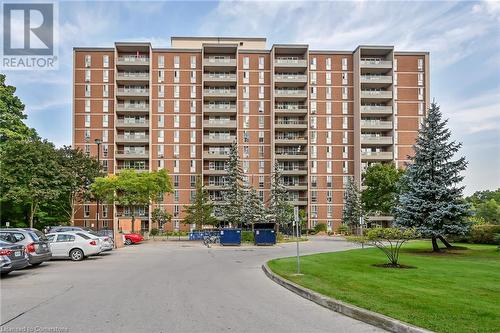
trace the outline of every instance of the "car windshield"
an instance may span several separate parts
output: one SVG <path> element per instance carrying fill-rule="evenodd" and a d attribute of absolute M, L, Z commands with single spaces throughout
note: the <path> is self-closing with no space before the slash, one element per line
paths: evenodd
<path fill-rule="evenodd" d="M 33 239 L 35 241 L 47 241 L 47 237 L 41 232 L 37 230 L 32 230 L 34 231 L 30 231 L 30 235 Z"/>

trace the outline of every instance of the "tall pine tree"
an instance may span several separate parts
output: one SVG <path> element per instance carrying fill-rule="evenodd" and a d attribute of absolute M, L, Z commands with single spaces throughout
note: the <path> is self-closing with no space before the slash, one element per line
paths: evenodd
<path fill-rule="evenodd" d="M 360 225 L 360 219 L 364 216 L 364 212 L 360 192 L 357 186 L 352 177 L 349 177 L 348 181 L 344 195 L 345 198 L 345 202 L 343 210 L 342 220 L 343 224 L 350 228 L 350 232 L 355 232 Z"/>
<path fill-rule="evenodd" d="M 266 222 L 266 210 L 264 205 L 262 201 L 258 196 L 257 192 L 254 187 L 250 187 L 245 190 L 244 199 L 244 203 L 242 209 L 243 223 L 248 226 L 248 224 L 252 226 L 257 223 L 262 223 Z"/>
<path fill-rule="evenodd" d="M 225 223 L 231 224 L 234 227 L 241 226 L 243 221 L 242 218 L 243 194 L 243 188 L 242 184 L 243 180 L 242 172 L 240 164 L 237 144 L 234 141 L 231 145 L 229 159 L 227 166 L 227 184 L 226 189 L 224 192 L 225 205 L 222 211 Z"/>
<path fill-rule="evenodd" d="M 279 163 L 275 163 L 271 180 L 271 188 L 269 205 L 269 210 L 270 214 L 274 217 L 275 221 L 280 227 L 284 227 L 293 221 L 293 206 L 288 202 L 289 198 L 288 191 L 283 182 L 282 176 L 282 172 L 278 164 Z"/>
<path fill-rule="evenodd" d="M 469 206 L 462 198 L 463 186 L 458 186 L 464 177 L 460 173 L 466 169 L 467 163 L 464 157 L 452 161 L 454 154 L 460 149 L 461 144 L 450 140 L 451 133 L 447 126 L 447 120 L 442 120 L 442 115 L 438 106 L 432 103 L 418 136 L 414 149 L 415 152 L 400 183 L 401 193 L 398 198 L 394 212 L 395 224 L 404 227 L 415 227 L 419 233 L 425 237 L 431 237 L 434 251 L 439 251 L 437 239 L 441 240 L 447 247 L 452 247 L 445 239 L 445 235 L 463 234 L 469 230 L 465 217 L 469 215 Z"/>
<path fill-rule="evenodd" d="M 183 221 L 184 224 L 194 224 L 198 230 L 202 229 L 204 225 L 216 225 L 218 221 L 213 215 L 213 205 L 209 198 L 208 193 L 203 184 L 202 177 L 198 175 L 196 183 L 196 192 L 194 200 L 190 205 L 184 206 L 184 210 L 186 215 Z"/>

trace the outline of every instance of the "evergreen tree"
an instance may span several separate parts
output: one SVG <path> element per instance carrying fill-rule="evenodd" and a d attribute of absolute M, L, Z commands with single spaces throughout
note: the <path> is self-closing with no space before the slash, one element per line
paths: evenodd
<path fill-rule="evenodd" d="M 271 187 L 269 207 L 269 212 L 273 217 L 278 226 L 283 227 L 287 225 L 293 221 L 293 206 L 289 202 L 288 191 L 283 182 L 282 177 L 282 173 L 278 163 L 275 163 L 271 180 Z"/>
<path fill-rule="evenodd" d="M 209 198 L 208 193 L 203 184 L 202 177 L 198 176 L 196 184 L 196 194 L 193 203 L 187 206 L 184 206 L 184 210 L 186 215 L 182 223 L 189 224 L 196 224 L 196 229 L 201 230 L 204 225 L 216 225 L 218 221 L 213 215 L 213 205 Z"/>
<path fill-rule="evenodd" d="M 251 188 L 246 189 L 244 197 L 244 202 L 242 210 L 243 221 L 245 225 L 252 225 L 256 223 L 262 223 L 266 222 L 266 210 L 262 200 L 258 197 L 257 192 L 254 187 L 249 187 Z"/>
<path fill-rule="evenodd" d="M 229 159 L 227 166 L 227 174 L 226 178 L 227 184 L 227 188 L 224 192 L 224 197 L 225 205 L 222 211 L 225 223 L 229 223 L 234 227 L 242 226 L 242 205 L 243 203 L 242 172 L 240 165 L 237 145 L 234 141 L 231 145 Z"/>
<path fill-rule="evenodd" d="M 364 216 L 364 212 L 361 199 L 361 195 L 359 190 L 357 186 L 352 177 L 349 177 L 348 181 L 344 195 L 345 199 L 345 202 L 343 210 L 342 220 L 343 224 L 347 226 L 353 233 L 357 230 L 360 225 L 360 219 Z"/>
<path fill-rule="evenodd" d="M 442 115 L 438 106 L 433 103 L 423 124 L 414 147 L 415 155 L 410 158 L 411 162 L 408 166 L 400 184 L 401 190 L 394 212 L 395 221 L 396 225 L 404 227 L 415 227 L 418 232 L 425 237 L 431 237 L 434 251 L 439 251 L 437 239 L 441 240 L 447 247 L 451 247 L 444 237 L 453 234 L 465 234 L 468 230 L 468 224 L 465 219 L 469 214 L 469 206 L 462 198 L 463 187 L 458 185 L 463 179 L 461 172 L 466 169 L 467 163 L 464 156 L 452 162 L 453 157 L 462 145 L 450 140 L 451 132 L 446 126 L 448 120 L 442 120 Z"/>

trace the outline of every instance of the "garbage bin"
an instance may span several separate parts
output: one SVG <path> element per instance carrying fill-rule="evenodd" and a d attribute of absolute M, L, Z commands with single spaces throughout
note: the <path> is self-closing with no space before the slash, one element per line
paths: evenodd
<path fill-rule="evenodd" d="M 258 229 L 254 230 L 254 237 L 255 245 L 275 245 L 276 243 L 276 233 L 274 229 Z"/>
<path fill-rule="evenodd" d="M 223 229 L 222 231 L 221 229 L 219 233 L 220 237 L 220 244 L 224 246 L 227 245 L 235 245 L 239 246 L 241 243 L 241 229 Z"/>

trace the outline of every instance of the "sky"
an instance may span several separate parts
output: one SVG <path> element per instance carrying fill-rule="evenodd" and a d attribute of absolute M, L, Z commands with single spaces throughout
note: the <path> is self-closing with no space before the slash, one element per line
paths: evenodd
<path fill-rule="evenodd" d="M 25 104 L 28 117 L 27 123 L 36 129 L 40 135 L 59 145 L 71 145 L 72 117 L 72 47 L 94 46 L 111 47 L 115 41 L 150 41 L 153 47 L 170 47 L 170 36 L 218 36 L 267 37 L 268 48 L 274 43 L 306 43 L 313 49 L 354 50 L 359 44 L 374 44 L 393 45 L 399 51 L 430 51 L 431 97 L 439 104 L 453 134 L 453 139 L 463 143 L 459 154 L 465 156 L 469 162 L 465 175 L 466 195 L 478 190 L 495 189 L 500 187 L 500 1 L 419 2 L 371 1 L 321 1 L 259 1 L 185 2 L 145 1 L 124 2 L 118 1 L 60 1 L 59 6 L 59 69 L 51 71 L 6 71 L 7 84 L 17 86 L 17 94 Z"/>

